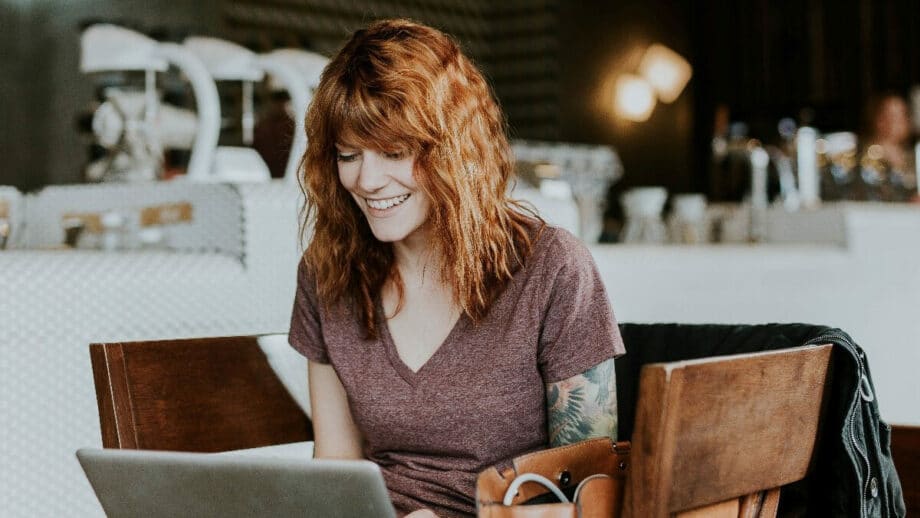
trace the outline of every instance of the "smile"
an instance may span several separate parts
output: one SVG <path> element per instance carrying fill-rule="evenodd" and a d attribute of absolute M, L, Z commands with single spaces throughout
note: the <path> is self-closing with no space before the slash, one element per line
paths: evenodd
<path fill-rule="evenodd" d="M 406 194 L 395 197 L 384 199 L 375 200 L 364 198 L 368 206 L 374 209 L 383 210 L 399 205 L 406 201 L 412 194 Z"/>

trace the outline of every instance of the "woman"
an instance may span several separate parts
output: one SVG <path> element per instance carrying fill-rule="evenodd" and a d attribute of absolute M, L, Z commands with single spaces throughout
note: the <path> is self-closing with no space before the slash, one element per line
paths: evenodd
<path fill-rule="evenodd" d="M 905 171 L 913 167 L 910 146 L 912 130 L 909 107 L 905 99 L 899 94 L 895 92 L 885 92 L 871 97 L 867 104 L 864 137 L 864 147 L 878 146 L 878 156 L 886 162 L 891 169 L 898 171 Z"/>
<path fill-rule="evenodd" d="M 876 200 L 901 202 L 910 200 L 916 196 L 916 170 L 913 150 L 911 144 L 913 132 L 908 103 L 902 96 L 895 92 L 886 92 L 872 96 L 867 104 L 866 119 L 866 127 L 863 138 L 859 172 L 861 181 L 856 192 L 856 199 Z"/>
<path fill-rule="evenodd" d="M 415 515 L 464 516 L 475 513 L 474 488 L 478 471 L 521 453 L 601 435 L 616 436 L 616 406 L 613 357 L 625 352 L 604 289 L 588 250 L 568 233 L 548 226 L 506 196 L 514 168 L 502 116 L 482 75 L 447 36 L 429 27 L 394 19 L 357 31 L 325 69 L 307 117 L 308 146 L 303 180 L 313 236 L 300 267 L 289 340 L 308 360 L 316 458 L 367 458 L 380 465 L 397 512 Z"/>

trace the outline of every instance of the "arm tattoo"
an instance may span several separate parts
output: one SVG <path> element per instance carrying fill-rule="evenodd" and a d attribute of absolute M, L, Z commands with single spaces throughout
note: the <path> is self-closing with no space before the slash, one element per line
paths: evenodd
<path fill-rule="evenodd" d="M 546 385 L 549 442 L 551 447 L 574 443 L 591 437 L 606 436 L 616 439 L 617 429 L 617 410 L 614 359 L 607 359 L 583 373 L 564 380 Z"/>

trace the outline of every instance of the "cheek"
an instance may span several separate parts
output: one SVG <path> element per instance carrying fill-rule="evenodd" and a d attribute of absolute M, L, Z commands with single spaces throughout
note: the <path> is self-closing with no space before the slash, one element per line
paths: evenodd
<path fill-rule="evenodd" d="M 424 222 L 429 220 L 431 216 L 431 203 L 429 198 L 421 192 L 417 192 L 418 200 L 416 216 L 416 220 L 420 222 Z"/>
<path fill-rule="evenodd" d="M 419 169 L 417 172 L 417 164 L 414 159 L 408 163 L 401 165 L 399 170 L 398 177 L 401 184 L 414 191 L 418 190 L 418 184 L 416 174 L 423 174 Z"/>
<path fill-rule="evenodd" d="M 342 189 L 344 189 L 346 197 L 351 198 L 357 206 L 359 210 L 363 211 L 364 209 L 361 204 L 361 200 L 359 195 L 355 193 L 357 185 L 357 174 L 352 173 L 346 168 L 339 167 L 338 170 L 338 179 Z"/>
<path fill-rule="evenodd" d="M 337 170 L 339 181 L 344 188 L 349 191 L 352 191 L 356 183 L 357 175 L 355 171 L 351 171 L 350 168 L 340 166 L 337 166 Z"/>

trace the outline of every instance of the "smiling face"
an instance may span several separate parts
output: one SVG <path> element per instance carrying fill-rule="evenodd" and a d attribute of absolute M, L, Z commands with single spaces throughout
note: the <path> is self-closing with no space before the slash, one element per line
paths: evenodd
<path fill-rule="evenodd" d="M 365 216 L 374 235 L 379 241 L 396 243 L 420 237 L 427 218 L 430 204 L 428 198 L 418 187 L 413 175 L 415 156 L 407 152 L 384 152 L 343 144 L 336 144 L 338 177 L 342 185 L 351 195 L 357 205 Z"/>

